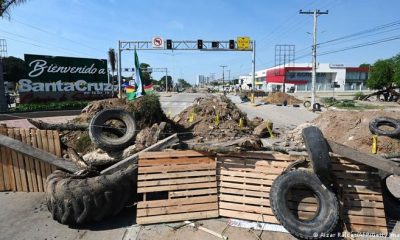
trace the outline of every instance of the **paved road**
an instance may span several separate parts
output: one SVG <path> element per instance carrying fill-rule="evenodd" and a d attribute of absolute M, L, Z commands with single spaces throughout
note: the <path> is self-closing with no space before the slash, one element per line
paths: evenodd
<path fill-rule="evenodd" d="M 208 94 L 200 93 L 175 93 L 171 94 L 168 94 L 167 97 L 165 93 L 160 96 L 160 101 L 163 109 L 166 114 L 171 116 L 172 117 L 179 113 L 186 108 L 191 105 L 192 105 L 194 100 L 198 97 L 203 97 L 207 95 Z"/>

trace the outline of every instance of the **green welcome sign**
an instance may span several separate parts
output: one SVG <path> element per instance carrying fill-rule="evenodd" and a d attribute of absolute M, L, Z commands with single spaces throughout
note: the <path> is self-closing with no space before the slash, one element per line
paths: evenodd
<path fill-rule="evenodd" d="M 107 82 L 107 61 L 104 59 L 97 59 L 39 55 L 25 54 L 25 61 L 27 72 L 26 78 L 19 80 L 19 84 L 20 102 L 43 102 L 52 101 L 75 100 L 91 100 L 110 97 L 112 92 L 113 85 Z"/>

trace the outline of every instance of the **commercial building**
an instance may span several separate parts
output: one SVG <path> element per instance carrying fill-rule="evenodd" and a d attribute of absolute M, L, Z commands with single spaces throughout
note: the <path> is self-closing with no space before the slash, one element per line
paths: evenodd
<path fill-rule="evenodd" d="M 297 91 L 311 91 L 311 81 L 312 69 L 311 64 L 304 63 L 306 64 L 294 64 L 290 66 L 279 66 L 263 70 L 257 71 L 255 75 L 256 84 L 256 89 L 268 91 L 282 91 L 284 87 L 287 91 L 291 89 Z M 342 64 L 337 64 L 319 63 L 317 68 L 316 91 L 332 91 L 333 84 L 338 86 L 337 90 L 342 91 L 359 91 L 367 89 L 366 82 L 368 78 L 368 73 L 369 69 L 364 67 L 347 67 Z M 252 79 L 252 75 L 248 75 L 239 77 L 242 89 L 251 89 Z"/>

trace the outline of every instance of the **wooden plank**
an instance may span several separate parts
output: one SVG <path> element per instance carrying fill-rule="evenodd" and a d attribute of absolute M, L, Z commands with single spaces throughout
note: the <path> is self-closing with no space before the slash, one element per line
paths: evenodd
<path fill-rule="evenodd" d="M 188 183 L 192 183 L 209 182 L 216 182 L 216 177 L 214 176 L 207 176 L 205 177 L 183 178 L 181 179 L 169 179 L 150 181 L 139 181 L 137 185 L 139 188 L 142 187 L 154 186 L 171 185 Z"/>
<path fill-rule="evenodd" d="M 196 212 L 214 210 L 218 210 L 218 203 L 217 201 L 213 203 L 192 204 L 190 205 L 175 206 L 163 207 L 156 208 L 138 209 L 137 212 L 137 217 L 142 217 L 158 215 L 162 215 L 178 213 L 183 213 Z"/>
<path fill-rule="evenodd" d="M 225 164 L 219 167 L 221 168 L 218 169 L 225 170 L 236 171 L 249 172 L 260 173 L 267 172 L 270 174 L 277 174 L 277 175 L 281 174 L 284 170 L 284 168 L 275 168 L 260 166 L 256 169 L 254 167 L 248 166 L 236 167 L 238 166 L 225 165 Z"/>
<path fill-rule="evenodd" d="M 195 196 L 204 195 L 217 194 L 217 189 L 215 188 L 209 188 L 207 189 L 192 190 L 176 191 L 170 191 L 169 193 L 169 197 L 172 198 L 182 197 Z"/>
<path fill-rule="evenodd" d="M 53 137 L 55 153 L 56 156 L 61 158 L 62 156 L 62 152 L 60 139 L 59 132 L 57 131 L 53 131 Z M 52 171 L 55 172 L 53 171 L 57 170 L 57 168 L 56 166 L 52 165 Z"/>
<path fill-rule="evenodd" d="M 211 218 L 215 218 L 219 216 L 219 214 L 218 210 L 214 210 L 210 211 L 198 212 L 190 213 L 186 213 L 174 214 L 159 216 L 141 217 L 137 218 L 137 223 L 140 224 L 147 224 L 163 222 L 173 222 L 186 220 L 205 219 Z"/>
<path fill-rule="evenodd" d="M 144 159 L 163 158 L 190 157 L 195 157 L 210 156 L 211 154 L 209 153 L 201 152 L 190 150 L 186 150 L 182 151 L 176 151 L 156 152 L 146 152 L 142 153 L 139 155 L 139 159 Z"/>
<path fill-rule="evenodd" d="M 230 154 L 223 156 L 225 155 L 220 156 L 223 158 L 228 157 L 235 157 L 247 159 L 252 159 L 269 160 L 284 161 L 288 161 L 292 160 L 291 156 L 287 154 L 279 153 L 263 153 L 251 152 L 248 152 L 244 153 L 228 153 Z"/>
<path fill-rule="evenodd" d="M 176 133 L 172 135 L 160 141 L 159 141 L 155 144 L 127 158 L 122 160 L 115 164 L 105 169 L 100 172 L 102 174 L 110 174 L 118 171 L 122 169 L 126 169 L 129 165 L 136 164 L 136 162 L 139 158 L 139 155 L 145 152 L 150 151 L 155 151 L 164 149 L 170 147 L 174 144 L 180 141 Z"/>
<path fill-rule="evenodd" d="M 163 166 L 143 167 L 139 168 L 138 170 L 139 174 L 148 173 L 160 173 L 175 172 L 182 171 L 201 170 L 215 170 L 216 166 L 215 163 L 210 163 L 208 164 L 203 164 L 183 165 L 177 165 Z"/>
<path fill-rule="evenodd" d="M 222 159 L 218 158 L 218 163 L 223 164 L 241 165 L 254 166 L 258 165 L 260 166 L 279 167 L 285 167 L 289 165 L 292 161 L 285 161 L 269 160 L 251 159 L 247 159 L 230 157 L 228 158 L 224 158 Z"/>
<path fill-rule="evenodd" d="M 263 199 L 261 198 L 246 197 L 229 195 L 224 194 L 220 194 L 219 196 L 219 200 L 221 201 L 230 202 L 240 203 L 257 205 L 262 206 L 270 206 L 270 202 L 268 198 Z"/>
<path fill-rule="evenodd" d="M 54 140 L 54 138 L 53 131 L 51 130 L 47 130 L 46 134 L 47 136 L 49 152 L 50 153 L 54 155 L 56 155 Z M 49 165 L 50 169 L 50 174 L 55 170 L 55 166 L 51 164 Z"/>
<path fill-rule="evenodd" d="M 371 208 L 380 209 L 384 209 L 384 203 L 382 202 L 376 202 L 362 201 L 358 201 L 354 200 L 346 199 L 346 195 L 344 201 L 344 206 L 351 209 L 354 208 L 358 209 L 361 208 Z"/>
<path fill-rule="evenodd" d="M 182 157 L 180 158 L 164 158 L 148 160 L 146 159 L 139 159 L 138 163 L 139 167 L 153 166 L 164 165 L 173 165 L 188 164 L 207 163 L 211 163 L 215 162 L 214 158 L 206 157 L 196 157 L 190 158 L 186 157 Z"/>
<path fill-rule="evenodd" d="M 268 192 L 270 191 L 270 187 L 267 187 L 265 186 L 261 188 L 260 186 L 249 185 L 233 183 L 224 182 L 220 182 L 219 185 L 220 187 L 224 187 L 236 189 L 242 189 L 258 191 L 264 192 Z"/>
<path fill-rule="evenodd" d="M 14 175 L 15 176 L 16 190 L 14 191 L 23 191 L 22 188 L 21 176 L 20 173 L 19 168 L 18 155 L 16 151 L 11 151 L 12 162 Z M 9 137 L 14 138 L 14 129 L 9 129 L 8 132 L 8 136 L 11 136 Z"/>
<path fill-rule="evenodd" d="M 41 175 L 41 170 L 40 161 L 36 159 L 33 159 L 35 169 L 36 179 L 37 184 L 38 192 L 44 192 L 42 176 Z M 36 130 L 34 129 L 30 129 L 30 134 L 31 138 L 32 146 L 36 148 L 38 147 L 36 134 Z"/>
<path fill-rule="evenodd" d="M 234 218 L 243 219 L 261 222 L 265 222 L 269 223 L 280 224 L 276 218 L 274 217 L 276 216 L 265 215 L 261 214 L 249 213 L 238 211 L 228 210 L 224 209 L 220 209 L 219 212 L 220 216 Z"/>
<path fill-rule="evenodd" d="M 19 173 L 18 168 L 18 164 L 16 158 L 16 152 L 11 150 L 10 148 L 5 148 L 7 149 L 7 153 L 9 165 L 10 166 L 9 169 L 10 180 L 12 191 L 17 191 L 19 190 L 17 189 L 22 187 L 18 187 L 20 183 Z M 8 129 L 7 132 L 7 136 L 13 137 L 13 131 L 10 129 Z M 17 180 L 18 178 L 18 182 Z"/>
<path fill-rule="evenodd" d="M 179 185 L 172 185 L 160 186 L 148 187 L 144 187 L 138 188 L 138 193 L 155 192 L 160 191 L 164 191 L 183 190 L 189 189 L 208 188 L 215 188 L 217 187 L 217 183 L 215 182 L 207 182 L 205 183 L 183 184 Z"/>
<path fill-rule="evenodd" d="M 372 208 L 368 208 L 362 207 L 364 208 L 356 209 L 352 209 L 345 208 L 344 207 L 343 214 L 347 215 L 364 216 L 377 217 L 381 217 L 385 218 L 385 213 L 383 209 Z"/>
<path fill-rule="evenodd" d="M 392 161 L 379 156 L 360 152 L 356 150 L 341 144 L 335 142 L 330 140 L 327 140 L 332 152 L 339 154 L 344 157 L 351 159 L 354 161 L 379 169 L 392 174 L 400 175 L 400 168 L 397 164 Z"/>
<path fill-rule="evenodd" d="M 28 187 L 26 175 L 26 170 L 25 172 L 26 167 L 25 167 L 23 155 L 19 153 L 17 153 L 18 169 L 20 177 L 21 185 L 21 189 L 20 191 L 28 192 Z M 14 138 L 20 142 L 21 142 L 21 136 L 19 130 L 20 129 L 13 129 L 14 131 Z"/>
<path fill-rule="evenodd" d="M 258 179 L 242 177 L 238 177 L 222 176 L 218 176 L 218 178 L 220 181 L 229 182 L 246 183 L 248 183 L 260 185 L 266 185 L 271 186 L 273 181 L 272 180 Z"/>
<path fill-rule="evenodd" d="M 382 237 L 386 237 L 386 235 L 388 232 L 388 228 L 384 226 L 384 227 L 381 226 L 367 225 L 349 224 L 349 230 L 354 233 L 383 233 L 385 236 Z"/>
<path fill-rule="evenodd" d="M 39 192 L 37 180 L 36 175 L 35 161 L 33 158 L 27 157 L 28 161 L 29 161 L 30 169 L 30 174 L 31 174 L 30 178 L 32 181 L 33 191 L 35 192 Z M 31 132 L 29 129 L 25 129 L 26 139 L 26 143 L 32 146 L 33 144 L 32 139 Z"/>
<path fill-rule="evenodd" d="M 138 175 L 138 181 L 147 180 L 162 179 L 179 178 L 186 177 L 205 176 L 215 176 L 215 171 L 213 170 L 208 170 L 204 171 L 200 171 L 184 172 L 175 173 L 155 174 L 144 174 Z"/>
<path fill-rule="evenodd" d="M 242 212 L 252 213 L 259 214 L 269 215 L 273 216 L 274 215 L 271 208 L 269 207 L 262 207 L 250 205 L 246 205 L 242 204 L 225 202 L 220 202 L 220 209 L 225 209 L 237 211 L 239 210 Z"/>
<path fill-rule="evenodd" d="M 40 135 L 42 139 L 43 149 L 44 150 L 47 152 L 50 152 L 49 143 L 47 135 L 47 131 L 45 130 L 40 130 Z M 51 173 L 51 167 L 47 162 L 45 165 L 45 173 L 46 179 Z"/>
<path fill-rule="evenodd" d="M 192 197 L 188 198 L 173 199 L 161 200 L 157 200 L 151 201 L 139 202 L 137 206 L 138 209 L 144 208 L 157 207 L 163 207 L 172 206 L 193 204 L 204 203 L 208 203 L 218 201 L 218 197 L 215 195 L 211 196 Z"/>
<path fill-rule="evenodd" d="M 219 193 L 228 194 L 230 194 L 244 196 L 262 197 L 267 198 L 269 195 L 270 194 L 265 192 L 267 191 L 253 191 L 241 189 L 233 189 L 225 187 L 220 187 L 219 189 Z"/>
<path fill-rule="evenodd" d="M 24 169 L 26 176 L 28 187 L 28 192 L 32 192 L 34 191 L 33 188 L 32 172 L 32 168 L 28 157 L 24 155 L 22 155 L 24 163 L 25 169 Z M 20 128 L 22 129 L 19 129 L 21 137 L 21 141 L 26 144 L 29 144 L 29 142 L 27 142 L 27 138 L 25 130 L 25 129 Z"/>
<path fill-rule="evenodd" d="M 46 177 L 47 177 L 46 173 L 46 169 L 45 165 L 46 163 L 42 161 L 40 161 L 40 174 L 42 178 L 42 185 L 45 190 L 46 186 Z M 36 137 L 37 141 L 38 149 L 43 149 L 43 144 L 40 130 L 38 128 L 36 131 Z"/>
<path fill-rule="evenodd" d="M 386 219 L 386 218 L 375 217 L 363 216 L 348 215 L 344 215 L 344 220 L 350 222 L 348 223 L 357 224 L 369 225 L 378 226 L 383 226 L 383 227 L 387 226 Z"/>
<path fill-rule="evenodd" d="M 219 175 L 229 176 L 236 177 L 243 177 L 259 179 L 273 180 L 274 179 L 279 175 L 277 174 L 272 174 L 267 172 L 265 173 L 244 172 L 240 171 L 231 171 L 223 169 L 222 168 L 219 172 Z"/>
<path fill-rule="evenodd" d="M 6 169 L 6 165 L 5 163 L 6 159 L 3 160 L 3 155 L 4 149 L 0 148 L 0 191 L 3 191 L 8 190 L 6 186 L 4 172 L 7 172 L 3 170 L 3 168 Z"/>
<path fill-rule="evenodd" d="M 5 188 L 5 190 L 13 190 L 12 183 L 15 182 L 14 179 L 15 178 L 11 175 L 10 171 L 12 171 L 12 163 L 11 156 L 7 153 L 9 152 L 8 149 L 3 146 L 0 146 L 1 151 L 1 155 L 0 158 L 2 159 L 3 169 L 3 173 Z M 5 135 L 7 135 L 7 131 L 6 127 L 2 126 L 4 127 L 0 127 L 0 134 Z"/>

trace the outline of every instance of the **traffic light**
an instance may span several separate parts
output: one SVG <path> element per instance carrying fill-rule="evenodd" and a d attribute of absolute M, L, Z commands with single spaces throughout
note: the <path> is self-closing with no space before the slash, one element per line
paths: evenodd
<path fill-rule="evenodd" d="M 172 49 L 172 40 L 171 39 L 167 39 L 166 42 L 166 48 L 168 49 Z"/>
<path fill-rule="evenodd" d="M 217 41 L 213 41 L 212 44 L 212 48 L 219 48 L 219 42 Z"/>
<path fill-rule="evenodd" d="M 197 39 L 197 48 L 199 49 L 203 49 L 203 40 L 199 39 L 198 41 Z"/>
<path fill-rule="evenodd" d="M 229 49 L 235 49 L 235 41 L 233 40 L 229 40 Z"/>

